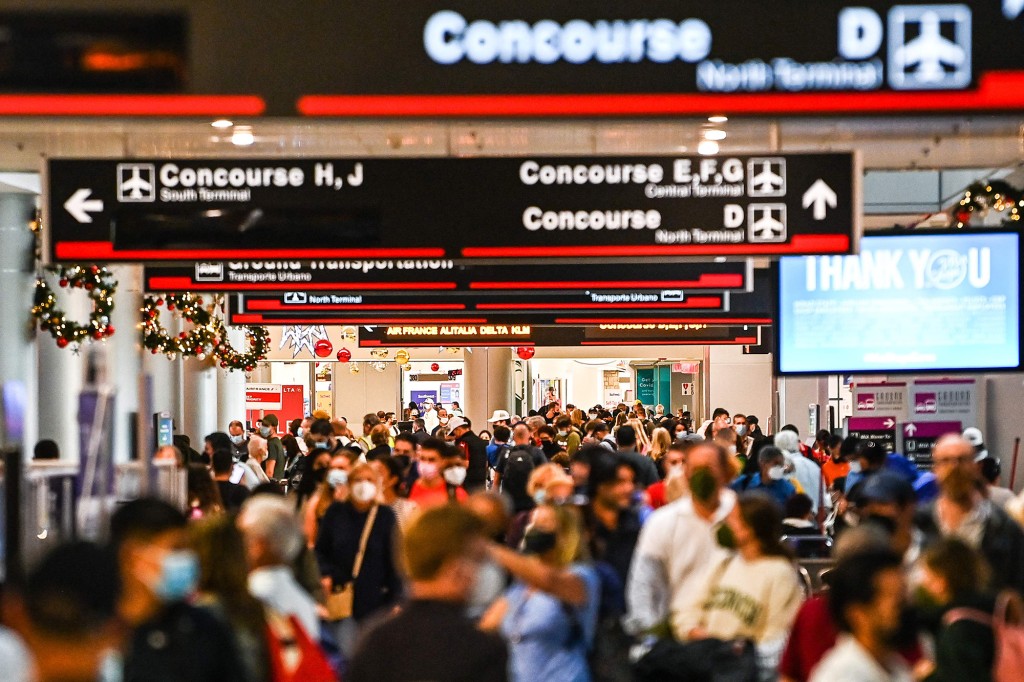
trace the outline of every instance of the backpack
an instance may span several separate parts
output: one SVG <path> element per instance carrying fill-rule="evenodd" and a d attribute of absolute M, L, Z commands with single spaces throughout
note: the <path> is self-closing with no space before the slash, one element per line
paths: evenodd
<path fill-rule="evenodd" d="M 992 627 L 995 644 L 992 678 L 994 682 L 1013 682 L 1020 679 L 1020 671 L 1024 669 L 1024 613 L 1022 599 L 1013 591 L 1005 591 L 998 596 L 994 613 L 988 614 L 971 608 L 958 608 L 950 610 L 943 618 L 943 624 L 947 626 L 961 620 L 970 620 Z M 1014 616 L 1011 622 L 1010 616 L 1012 609 Z"/>
<path fill-rule="evenodd" d="M 527 489 L 528 480 L 535 466 L 534 455 L 530 447 L 518 446 L 507 451 L 505 464 L 501 482 L 502 490 L 512 496 L 515 501 L 523 498 L 528 498 Z"/>
<path fill-rule="evenodd" d="M 491 468 L 497 468 L 500 463 L 511 449 L 511 445 L 507 443 L 500 445 L 493 453 L 488 454 L 488 463 Z"/>

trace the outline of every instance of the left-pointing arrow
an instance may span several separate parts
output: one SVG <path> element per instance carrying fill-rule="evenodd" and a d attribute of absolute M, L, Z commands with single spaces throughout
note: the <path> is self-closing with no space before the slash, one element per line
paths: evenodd
<path fill-rule="evenodd" d="M 92 217 L 89 212 L 101 212 L 104 208 L 104 204 L 102 200 L 98 199 L 89 199 L 92 189 L 80 188 L 73 193 L 69 199 L 65 202 L 64 207 L 79 223 L 92 223 Z"/>

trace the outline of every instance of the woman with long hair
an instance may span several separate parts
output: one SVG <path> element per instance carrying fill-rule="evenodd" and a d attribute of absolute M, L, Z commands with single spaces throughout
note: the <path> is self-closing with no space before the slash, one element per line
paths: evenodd
<path fill-rule="evenodd" d="M 668 430 L 662 427 L 654 428 L 651 438 L 651 446 L 648 455 L 657 463 L 661 461 L 671 444 L 672 440 L 671 436 Z"/>
<path fill-rule="evenodd" d="M 802 591 L 789 550 L 781 543 L 782 519 L 780 510 L 770 498 L 755 493 L 741 496 L 738 505 L 719 530 L 720 543 L 735 546 L 735 551 L 722 560 L 710 574 L 704 590 L 695 593 L 689 603 L 673 604 L 671 622 L 676 639 L 681 642 L 710 638 L 725 640 L 745 639 L 753 641 L 757 651 L 759 669 L 764 678 L 774 674 L 791 627 L 803 599 Z"/>
<path fill-rule="evenodd" d="M 399 531 L 404 532 L 419 515 L 419 506 L 401 494 L 405 478 L 405 472 L 401 463 L 398 459 L 389 456 L 380 458 L 372 463 L 381 480 L 381 499 L 383 504 L 389 506 L 396 516 Z"/>
<path fill-rule="evenodd" d="M 502 598 L 498 599 L 481 620 L 481 628 L 500 631 L 509 643 L 509 679 L 513 682 L 587 682 L 591 679 L 587 656 L 595 634 L 600 598 L 600 578 L 589 561 L 587 544 L 579 511 L 572 506 L 541 504 L 534 511 L 525 535 L 521 554 L 495 543 L 490 546 L 491 557 L 514 577 L 514 582 Z"/>
<path fill-rule="evenodd" d="M 189 465 L 187 472 L 188 508 L 186 512 L 190 519 L 198 519 L 224 512 L 224 506 L 216 483 L 213 479 L 210 471 L 205 465 Z"/>
<path fill-rule="evenodd" d="M 634 430 L 636 434 L 636 445 L 639 452 L 645 455 L 650 456 L 651 447 L 652 443 L 645 427 L 643 423 L 638 419 L 630 417 L 627 422 Z"/>

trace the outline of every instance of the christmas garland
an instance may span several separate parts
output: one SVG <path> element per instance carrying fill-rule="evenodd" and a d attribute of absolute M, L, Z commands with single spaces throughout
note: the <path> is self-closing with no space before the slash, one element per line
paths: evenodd
<path fill-rule="evenodd" d="M 118 283 L 107 269 L 95 265 L 87 266 L 52 266 L 46 270 L 56 275 L 61 288 L 84 288 L 94 304 L 87 323 L 83 325 L 68 319 L 65 312 L 57 306 L 56 295 L 41 274 L 36 278 L 34 302 L 31 312 L 41 331 L 48 331 L 55 340 L 58 347 L 63 349 L 72 343 L 79 344 L 87 340 L 101 340 L 113 335 L 116 329 L 110 323 L 110 317 L 114 309 L 114 296 Z"/>
<path fill-rule="evenodd" d="M 968 225 L 975 213 L 979 212 L 983 215 L 990 209 L 1001 213 L 1009 208 L 1010 213 L 1003 224 L 1019 221 L 1024 210 L 1024 192 L 1013 187 L 1007 182 L 999 180 L 994 180 L 982 183 L 975 183 L 966 189 L 962 198 L 952 210 L 952 218 L 957 228 L 962 228 Z"/>
<path fill-rule="evenodd" d="M 246 326 L 244 328 L 249 345 L 249 350 L 245 353 L 237 352 L 227 341 L 226 336 L 222 338 L 221 344 L 215 347 L 221 369 L 252 371 L 257 363 L 266 358 L 270 343 L 270 336 L 268 331 L 265 327 L 257 326 Z"/>
<path fill-rule="evenodd" d="M 204 360 L 208 357 L 214 358 L 223 369 L 252 371 L 256 363 L 266 358 L 271 340 L 265 327 L 244 326 L 250 349 L 243 353 L 233 349 L 227 337 L 227 331 L 221 319 L 213 315 L 204 305 L 202 297 L 187 294 L 169 294 L 164 297 L 147 296 L 141 309 L 142 319 L 143 346 L 153 353 L 164 353 L 170 359 L 175 359 L 178 355 Z M 181 332 L 177 337 L 170 336 L 160 322 L 160 309 L 164 305 L 169 312 L 179 311 L 185 321 L 194 324 L 192 331 Z"/>

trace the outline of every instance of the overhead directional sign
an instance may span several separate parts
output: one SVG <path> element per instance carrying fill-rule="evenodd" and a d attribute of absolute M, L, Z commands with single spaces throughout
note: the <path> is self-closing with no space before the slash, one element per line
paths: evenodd
<path fill-rule="evenodd" d="M 214 291 L 228 293 L 264 292 L 289 292 L 299 288 L 305 291 L 354 290 L 364 293 L 379 291 L 443 291 L 480 292 L 566 290 L 605 290 L 629 287 L 686 291 L 745 291 L 753 286 L 748 260 L 725 262 L 623 263 L 611 268 L 600 262 L 574 262 L 555 265 L 519 262 L 496 265 L 471 264 L 445 259 L 365 259 L 361 260 L 308 260 L 199 262 L 185 266 L 147 266 L 144 271 L 146 291 L 155 292 Z"/>
<path fill-rule="evenodd" d="M 860 229 L 855 186 L 859 176 L 853 154 L 799 155 L 698 157 L 675 156 L 550 158 L 279 159 L 50 160 L 48 217 L 50 252 L 54 261 L 145 262 L 290 259 L 474 259 L 623 258 L 781 254 L 831 254 L 852 252 Z"/>
<path fill-rule="evenodd" d="M 579 326 L 560 325 L 550 326 L 499 324 L 428 324 L 382 325 L 360 329 L 358 346 L 366 348 L 380 347 L 493 346 L 593 346 L 632 345 L 721 345 L 755 343 L 759 335 L 759 328 L 752 326 L 727 326 L 662 323 L 658 324 Z"/>

